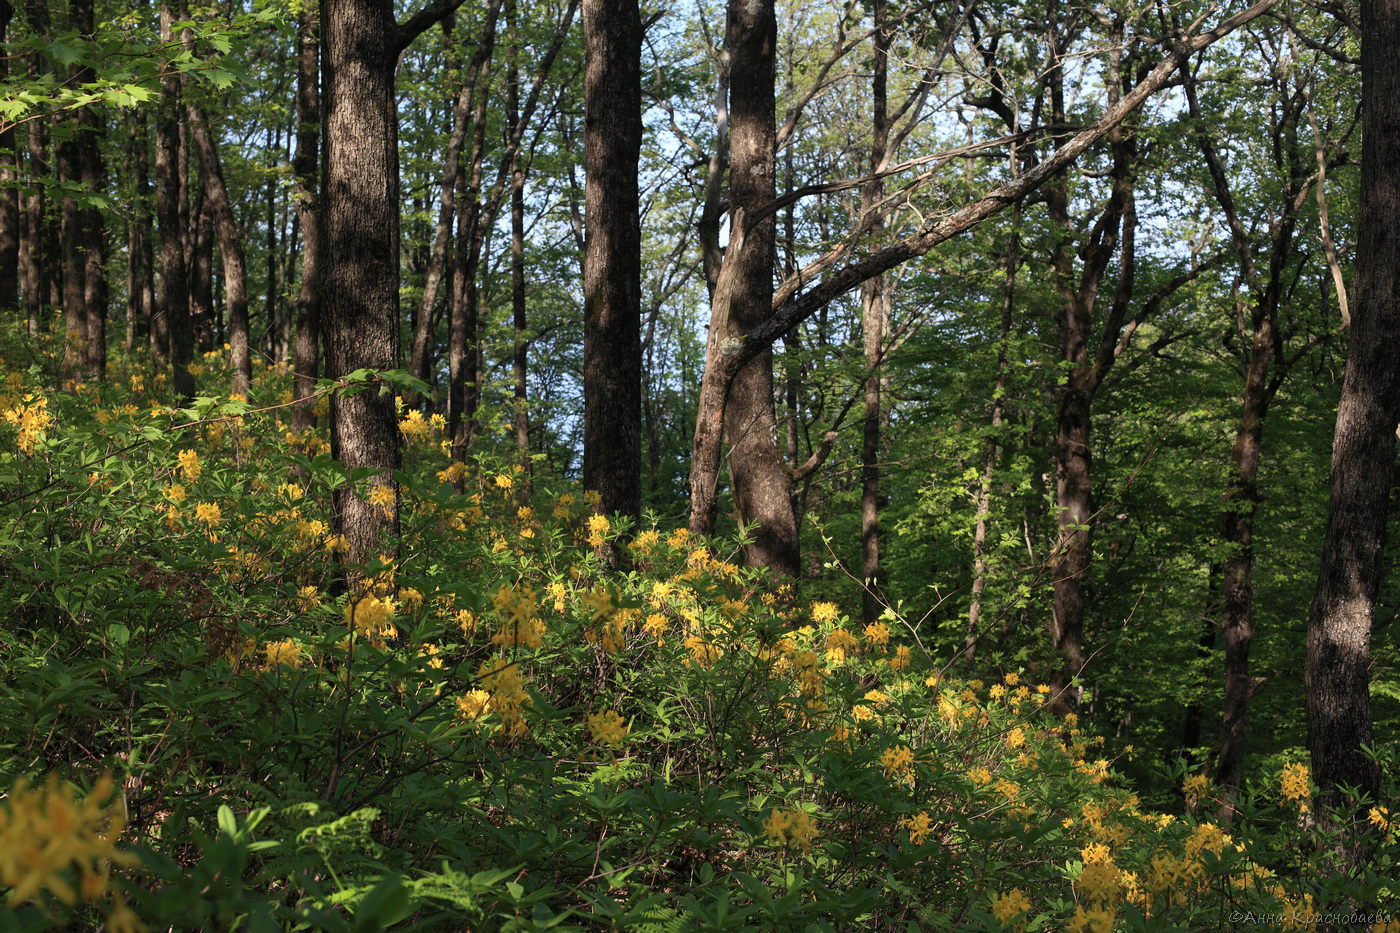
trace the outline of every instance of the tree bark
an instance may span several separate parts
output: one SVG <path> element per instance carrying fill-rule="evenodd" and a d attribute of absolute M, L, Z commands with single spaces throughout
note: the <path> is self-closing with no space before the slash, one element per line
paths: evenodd
<path fill-rule="evenodd" d="M 161 284 L 158 320 L 152 331 L 153 348 L 158 346 L 157 359 L 167 358 L 164 341 L 168 336 L 168 355 L 172 368 L 172 386 L 179 401 L 188 401 L 194 397 L 194 380 L 188 369 L 193 357 L 194 335 L 189 312 L 188 277 L 185 258 L 184 235 L 180 222 L 181 189 L 180 128 L 180 79 L 177 74 L 162 75 L 160 98 L 157 113 L 156 172 L 156 210 L 161 239 L 159 256 Z M 160 10 L 161 36 L 163 43 L 173 41 L 172 25 L 177 19 L 166 2 Z"/>
<path fill-rule="evenodd" d="M 460 0 L 423 9 L 402 26 L 394 22 L 392 5 L 374 0 L 323 0 L 321 5 L 323 88 L 325 99 L 325 155 L 322 194 L 324 253 L 322 308 L 327 334 L 327 376 L 339 379 L 359 369 L 389 370 L 399 363 L 399 229 L 397 128 L 394 81 L 398 58 L 412 39 L 453 10 Z M 393 474 L 401 462 L 396 412 L 392 393 L 375 388 L 352 395 L 338 393 L 332 397 L 332 453 L 346 468 L 370 470 L 369 486 L 389 488 L 392 505 L 379 505 L 359 496 L 349 483 L 336 490 L 334 500 L 336 528 L 347 539 L 349 560 L 357 565 L 381 553 L 395 553 L 398 528 L 398 489 Z"/>
<path fill-rule="evenodd" d="M 1353 815 L 1341 811 L 1341 786 L 1352 785 L 1374 802 L 1380 798 L 1380 767 L 1361 750 L 1373 741 L 1369 691 L 1370 639 L 1376 599 L 1384 574 L 1383 556 L 1395 461 L 1396 430 L 1400 414 L 1400 268 L 1400 131 L 1400 1 L 1365 0 L 1361 3 L 1362 159 L 1352 323 L 1335 432 L 1328 515 L 1320 572 L 1309 615 L 1306 672 L 1308 741 L 1313 777 L 1322 790 L 1323 819 L 1346 823 Z"/>
<path fill-rule="evenodd" d="M 513 339 L 513 416 L 518 460 L 524 483 L 524 492 L 527 497 L 533 493 L 532 466 L 529 445 L 529 416 L 527 370 L 528 343 L 525 336 L 527 323 L 527 299 L 525 277 L 524 165 L 521 151 L 518 145 L 512 153 L 510 163 L 510 206 L 511 228 L 510 256 Z M 507 119 L 511 137 L 518 137 L 521 132 L 519 59 L 523 51 L 518 32 L 518 12 L 515 0 L 510 0 L 507 6 L 508 31 L 512 54 L 507 77 Z"/>
<path fill-rule="evenodd" d="M 294 189 L 298 218 L 302 233 L 301 272 L 296 311 L 293 369 L 294 373 L 292 424 L 294 431 L 301 432 L 312 426 L 316 420 L 312 400 L 318 373 L 320 334 L 320 314 L 319 310 L 321 231 L 317 178 L 320 158 L 321 111 L 319 77 L 319 53 L 320 37 L 319 12 L 316 4 L 306 4 L 298 18 L 297 40 L 298 48 L 296 107 L 296 155 L 293 163 Z"/>
<path fill-rule="evenodd" d="M 861 496 L 862 560 L 862 620 L 867 626 L 877 621 L 884 607 L 880 569 L 879 489 L 879 452 L 882 429 L 881 408 L 881 381 L 884 376 L 881 366 L 887 305 L 883 277 L 875 276 L 865 282 L 862 289 L 862 331 L 866 375 L 864 387 L 864 414 L 862 427 Z M 885 22 L 886 0 L 873 0 L 874 66 L 871 82 L 872 108 L 871 179 L 864 188 L 862 211 L 872 236 L 878 237 L 884 226 L 882 218 L 877 215 L 885 187 L 878 173 L 884 169 L 889 141 L 889 121 L 887 109 L 888 57 L 892 36 Z"/>
<path fill-rule="evenodd" d="M 457 460 L 463 460 L 473 437 L 480 388 L 478 378 L 479 356 L 477 275 L 485 236 L 481 200 L 484 169 L 487 111 L 490 92 L 489 68 L 495 42 L 499 1 L 488 10 L 488 18 L 470 67 L 472 107 L 472 142 L 466 166 L 458 165 L 455 183 L 459 199 L 457 210 L 458 233 L 453 262 L 453 287 L 449 307 L 448 362 L 448 434 L 452 441 L 452 457 Z"/>
<path fill-rule="evenodd" d="M 244 252 L 241 230 L 234 215 L 232 203 L 227 190 L 216 145 L 204 114 L 191 104 L 188 111 L 192 136 L 202 169 L 206 211 L 212 216 L 221 251 L 232 371 L 230 393 L 247 397 L 251 380 L 251 362 L 249 350 L 249 323 Z"/>
<path fill-rule="evenodd" d="M 0 133 L 0 314 L 19 310 L 19 255 L 20 233 L 19 193 L 15 183 L 18 178 L 18 153 L 15 127 L 9 124 Z M 0 47 L 5 47 L 15 9 L 10 0 L 0 0 Z M 0 87 L 8 83 L 10 69 L 8 56 L 0 56 Z"/>
<path fill-rule="evenodd" d="M 74 188 L 100 193 L 103 187 L 103 165 L 99 145 L 103 129 L 101 117 L 94 106 L 78 107 L 70 119 L 71 134 L 57 146 L 59 181 L 67 185 L 61 203 L 60 239 L 63 262 L 63 297 L 66 335 L 63 368 L 65 382 L 82 377 L 100 381 L 105 371 L 106 292 L 104 270 L 104 225 L 101 210 L 90 204 L 80 204 Z M 92 0 L 72 0 L 69 6 L 71 27 L 84 37 L 93 35 L 95 15 Z M 93 67 L 79 63 L 72 68 L 68 79 L 80 85 L 94 80 Z"/>
<path fill-rule="evenodd" d="M 154 271 L 153 248 L 151 236 L 153 221 L 150 203 L 150 166 L 145 109 L 138 109 L 129 116 L 133 194 L 132 210 L 128 233 L 128 311 L 126 349 L 129 354 L 134 350 L 137 340 L 148 336 L 154 309 Z"/>
<path fill-rule="evenodd" d="M 30 335 L 37 336 L 48 326 L 44 311 L 51 288 L 53 261 L 59 257 L 53 227 L 48 218 L 45 176 L 48 170 L 48 134 L 44 122 L 34 121 L 27 126 L 28 174 L 31 186 L 23 204 L 23 225 L 24 237 L 19 258 L 24 307 Z M 40 0 L 26 0 L 25 12 L 29 30 L 35 37 L 50 39 L 50 22 L 47 4 Z M 32 56 L 26 73 L 31 81 L 38 79 L 42 70 L 40 56 Z"/>
<path fill-rule="evenodd" d="M 976 501 L 973 543 L 973 578 L 968 617 L 968 628 L 965 640 L 965 657 L 969 663 L 974 660 L 980 632 L 983 597 L 989 571 L 987 557 L 987 540 L 990 522 L 993 481 L 1001 431 L 1005 415 L 1005 396 L 1008 380 L 1008 342 L 1013 318 L 1016 276 L 1021 260 L 1020 251 L 1021 247 L 1019 227 L 1020 211 L 1018 206 L 1014 211 L 1011 238 L 1007 248 L 997 360 L 997 378 L 993 394 L 990 427 L 983 454 L 983 468 Z"/>
<path fill-rule="evenodd" d="M 730 240 L 713 291 L 710 330 L 697 424 L 697 442 L 708 436 L 728 443 L 731 484 L 740 522 L 757 524 L 755 539 L 745 551 L 749 564 L 766 567 L 779 577 L 796 577 L 801 570 L 790 475 L 777 444 L 778 429 L 774 407 L 771 338 L 731 373 L 723 361 L 727 354 L 772 317 L 775 222 L 772 212 L 762 215 L 759 210 L 775 201 L 776 137 L 774 98 L 776 67 L 776 20 L 771 0 L 730 0 L 725 48 L 729 59 L 729 142 Z M 717 455 L 692 460 L 692 489 L 705 488 L 706 495 L 692 503 L 691 529 L 700 533 L 713 534 L 719 459 Z"/>
<path fill-rule="evenodd" d="M 642 134 L 640 77 L 642 29 L 637 0 L 584 0 L 583 9 L 585 44 L 585 238 L 584 431 L 583 480 L 585 488 L 598 490 L 603 514 L 619 513 L 631 520 L 634 531 L 640 519 L 641 260 L 638 172 Z"/>

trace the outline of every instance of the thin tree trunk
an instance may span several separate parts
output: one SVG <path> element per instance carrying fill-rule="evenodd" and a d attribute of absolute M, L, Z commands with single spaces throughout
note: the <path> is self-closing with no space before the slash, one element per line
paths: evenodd
<path fill-rule="evenodd" d="M 487 107 L 490 93 L 489 69 L 496 36 L 496 3 L 493 7 L 473 60 L 470 79 L 472 88 L 472 143 L 466 167 L 459 164 L 456 185 L 459 191 L 458 234 L 454 261 L 452 298 L 449 308 L 449 348 L 448 434 L 452 441 L 452 457 L 458 461 L 464 458 L 475 432 L 474 419 L 479 397 L 478 302 L 477 276 L 485 234 L 481 201 L 485 152 Z"/>
<path fill-rule="evenodd" d="M 469 79 L 452 98 L 452 127 L 444 159 L 440 185 L 439 206 L 433 241 L 427 266 L 423 294 L 417 311 L 410 357 L 410 373 L 426 382 L 430 380 L 432 364 L 432 342 L 434 313 L 445 270 L 449 267 L 448 250 L 451 242 L 455 207 L 454 191 L 459 171 L 461 149 L 465 138 L 473 84 Z M 500 0 L 495 0 L 487 12 L 488 31 L 493 32 Z M 445 40 L 450 45 L 451 19 L 443 21 Z M 406 400 L 416 406 L 418 399 Z M 448 71 L 453 70 L 453 63 L 449 62 Z"/>
<path fill-rule="evenodd" d="M 1341 810 L 1341 786 L 1353 786 L 1372 801 L 1379 801 L 1380 767 L 1362 751 L 1373 742 L 1370 696 L 1370 640 L 1376 599 L 1384 574 L 1384 550 L 1395 461 L 1396 428 L 1400 420 L 1400 367 L 1395 350 L 1400 341 L 1400 131 L 1400 0 L 1361 0 L 1362 141 L 1361 184 L 1352 322 L 1334 440 L 1328 514 L 1321 566 L 1309 616 L 1306 671 L 1308 742 L 1314 779 L 1321 788 L 1324 820 L 1346 824 L 1354 815 Z"/>
<path fill-rule="evenodd" d="M 19 193 L 15 183 L 19 177 L 15 127 L 11 125 L 0 131 L 0 314 L 19 310 L 19 261 L 20 231 Z M 0 0 L 0 47 L 5 47 L 15 9 L 10 0 Z M 0 56 L 0 87 L 8 84 L 10 68 L 8 56 Z"/>
<path fill-rule="evenodd" d="M 209 216 L 202 174 L 199 185 L 194 190 L 190 210 L 191 247 L 188 253 L 190 284 L 190 315 L 195 334 L 195 347 L 200 354 L 213 351 L 214 310 L 213 279 L 213 253 L 214 233 L 212 221 Z"/>
<path fill-rule="evenodd" d="M 225 182 L 216 144 L 203 113 L 191 104 L 188 111 L 192 136 L 201 163 L 204 180 L 205 206 L 213 220 L 221 251 L 226 304 L 228 313 L 231 375 L 230 393 L 247 397 L 251 380 L 251 364 L 249 350 L 249 326 L 244 253 L 241 231 L 233 212 L 233 207 Z"/>
<path fill-rule="evenodd" d="M 320 318 L 319 305 L 321 234 L 318 182 L 321 123 L 322 119 L 319 88 L 319 12 L 315 4 L 306 4 L 298 18 L 298 65 L 296 107 L 296 155 L 293 164 L 294 190 L 303 243 L 301 254 L 301 279 L 298 293 L 293 368 L 294 372 L 292 424 L 295 431 L 300 432 L 314 425 L 315 415 L 312 403 L 318 372 L 318 351 L 320 340 Z"/>
<path fill-rule="evenodd" d="M 168 334 L 173 387 L 178 400 L 187 401 L 194 396 L 194 380 L 188 369 L 193 357 L 193 333 L 189 313 L 189 297 L 183 232 L 180 222 L 181 167 L 179 136 L 180 80 L 179 75 L 169 74 L 161 77 L 161 93 L 157 112 L 156 175 L 156 213 L 161 235 L 160 256 L 161 279 L 159 325 L 152 330 L 153 345 Z M 160 8 L 161 39 L 168 44 L 172 39 L 172 25 L 176 19 L 167 2 Z M 157 359 L 165 359 L 165 352 L 158 352 Z"/>
<path fill-rule="evenodd" d="M 100 379 L 105 371 L 105 280 L 103 274 L 104 238 L 102 213 L 94 206 L 80 204 L 74 190 L 79 188 L 97 193 L 102 190 L 102 162 L 98 144 L 103 124 L 94 106 L 79 107 L 70 118 L 71 134 L 58 145 L 58 179 L 67 186 L 62 197 L 60 236 L 63 261 L 62 295 L 66 334 L 62 374 L 65 383 L 79 378 Z M 71 0 L 70 5 L 70 26 L 83 36 L 92 36 L 95 17 L 92 0 Z M 82 64 L 73 67 L 68 78 L 79 85 L 93 81 L 93 68 Z"/>
<path fill-rule="evenodd" d="M 969 663 L 974 660 L 980 632 L 983 599 L 988 575 L 987 540 L 990 521 L 993 481 L 1001 431 L 1005 415 L 1005 397 L 1008 381 L 1009 366 L 1008 341 L 1012 325 L 1017 273 L 1020 263 L 1020 207 L 1013 208 L 1012 233 L 1007 248 L 997 360 L 997 379 L 993 393 L 990 427 L 983 454 L 983 468 L 976 501 L 973 543 L 973 577 L 964 655 Z"/>
<path fill-rule="evenodd" d="M 510 189 L 511 242 L 510 251 L 513 340 L 514 423 L 518 461 L 521 468 L 527 497 L 532 491 L 532 464 L 529 445 L 529 416 L 527 370 L 528 343 L 525 336 L 527 323 L 527 300 L 525 278 L 524 233 L 524 170 L 521 152 L 518 146 L 512 155 Z M 508 32 L 512 49 L 507 81 L 507 120 L 513 137 L 519 132 L 520 112 L 519 88 L 520 82 L 519 58 L 522 50 L 517 28 L 517 5 L 512 0 L 507 6 Z"/>

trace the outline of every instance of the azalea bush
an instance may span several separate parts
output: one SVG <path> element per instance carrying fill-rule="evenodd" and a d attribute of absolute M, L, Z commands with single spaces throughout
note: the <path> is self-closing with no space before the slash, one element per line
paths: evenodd
<path fill-rule="evenodd" d="M 1178 793 L 1149 807 L 1127 787 L 1094 731 L 1049 713 L 1049 692 L 1027 666 L 967 681 L 897 612 L 861 627 L 841 604 L 814 602 L 738 563 L 742 540 L 699 540 L 681 528 L 632 527 L 597 510 L 595 495 L 481 454 L 465 463 L 448 460 L 441 419 L 402 410 L 401 536 L 373 561 L 350 567 L 329 511 L 332 492 L 348 484 L 387 511 L 395 498 L 332 460 L 324 431 L 291 432 L 288 373 L 261 371 L 251 398 L 202 397 L 185 409 L 167 406 L 160 378 L 117 362 L 106 384 L 53 391 L 43 358 L 8 368 L 0 401 L 0 596 L 10 621 L 0 632 L 0 787 L 0 884 L 9 890 L 0 929 L 379 930 L 979 929 L 984 930 L 1233 929 L 1250 916 L 1305 930 L 1341 910 L 1361 928 L 1397 930 L 1396 817 L 1377 804 L 1358 837 L 1340 841 L 1312 823 L 1310 781 L 1301 756 L 1233 803 L 1183 766 L 1167 778 Z M 214 356 L 199 375 L 212 387 L 224 377 Z M 628 569 L 615 572 L 599 555 L 617 547 Z"/>

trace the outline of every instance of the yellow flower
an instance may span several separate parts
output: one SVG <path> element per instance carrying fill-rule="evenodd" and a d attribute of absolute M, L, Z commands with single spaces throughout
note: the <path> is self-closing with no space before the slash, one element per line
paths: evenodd
<path fill-rule="evenodd" d="M 1300 763 L 1292 763 L 1284 766 L 1281 779 L 1282 792 L 1285 799 L 1298 801 L 1303 804 L 1310 798 L 1311 794 L 1309 785 L 1310 777 L 1308 766 Z"/>
<path fill-rule="evenodd" d="M 23 776 L 13 785 L 0 809 L 0 887 L 12 888 L 6 903 L 11 909 L 36 898 L 45 890 L 66 905 L 75 906 L 79 899 L 94 901 L 105 895 L 111 864 L 133 866 L 136 857 L 114 848 L 124 828 L 122 799 L 111 801 L 114 781 L 105 774 L 80 804 L 70 785 L 52 774 L 43 788 L 35 788 Z M 76 874 L 79 883 L 75 889 L 73 879 Z"/>
<path fill-rule="evenodd" d="M 764 821 L 763 826 L 767 834 L 769 843 L 778 846 L 800 847 L 804 854 L 809 853 L 818 833 L 815 823 L 807 812 L 799 808 L 781 811 L 775 808 L 771 812 L 769 819 Z"/>
<path fill-rule="evenodd" d="M 992 779 L 992 775 L 988 769 L 984 767 L 977 767 L 968 772 L 968 776 L 976 786 L 984 786 L 991 783 Z"/>
<path fill-rule="evenodd" d="M 588 533 L 588 543 L 595 548 L 604 544 L 604 537 L 610 529 L 609 519 L 604 515 L 596 514 L 590 516 L 587 521 Z"/>
<path fill-rule="evenodd" d="M 496 486 L 504 490 L 510 490 L 513 486 L 513 479 L 509 474 L 501 473 L 494 476 L 494 481 Z"/>
<path fill-rule="evenodd" d="M 918 813 L 902 821 L 901 825 L 909 831 L 910 844 L 915 846 L 922 845 L 930 834 L 932 829 L 932 822 L 926 810 Z"/>
<path fill-rule="evenodd" d="M 191 449 L 184 449 L 178 455 L 179 467 L 187 481 L 194 482 L 199 479 L 202 469 L 197 452 Z"/>
<path fill-rule="evenodd" d="M 1020 889 L 1013 889 L 1003 894 L 998 895 L 993 899 L 992 911 L 994 918 L 1004 927 L 1010 926 L 1014 930 L 1023 932 L 1026 928 L 1025 916 L 1031 909 L 1032 905 Z"/>
<path fill-rule="evenodd" d="M 266 666 L 269 669 L 279 666 L 295 668 L 301 668 L 302 658 L 300 646 L 293 639 L 286 639 L 281 641 L 269 643 L 265 646 Z"/>
<path fill-rule="evenodd" d="M 813 622 L 818 625 L 833 621 L 837 618 L 838 611 L 835 604 L 828 602 L 815 602 L 811 608 L 811 613 Z"/>
<path fill-rule="evenodd" d="M 1121 877 L 1118 868 L 1110 861 L 1104 861 L 1094 861 L 1084 865 L 1076 884 L 1081 896 L 1094 903 L 1098 904 L 1115 903 L 1121 895 Z"/>
<path fill-rule="evenodd" d="M 888 626 L 882 622 L 876 622 L 866 626 L 863 632 L 864 638 L 872 648 L 882 648 L 889 642 L 890 632 Z"/>
<path fill-rule="evenodd" d="M 1390 824 L 1388 807 L 1371 807 L 1368 814 L 1368 821 L 1382 832 L 1386 832 L 1389 828 Z"/>
<path fill-rule="evenodd" d="M 217 527 L 222 521 L 221 507 L 217 504 L 200 502 L 196 504 L 195 512 L 197 521 L 211 529 Z"/>
<path fill-rule="evenodd" d="M 1004 683 L 1008 686 L 1016 686 L 1019 682 L 1019 674 L 1015 672 L 1009 672 L 1004 677 Z"/>
<path fill-rule="evenodd" d="M 379 510 L 384 517 L 388 518 L 392 516 L 397 497 L 395 487 L 390 484 L 378 484 L 371 488 L 368 497 L 368 502 Z"/>
<path fill-rule="evenodd" d="M 1025 736 L 1024 729 L 1018 726 L 1012 729 L 1006 739 L 1006 744 L 1009 749 L 1017 749 L 1024 745 L 1025 741 Z"/>
<path fill-rule="evenodd" d="M 1112 933 L 1117 914 L 1111 907 L 1093 908 L 1086 911 L 1084 907 L 1080 906 L 1076 910 L 1075 916 L 1068 926 L 1069 933 Z"/>
<path fill-rule="evenodd" d="M 625 740 L 629 730 L 619 713 L 614 710 L 606 710 L 589 715 L 587 719 L 593 743 L 599 745 L 608 745 L 619 748 Z"/>
<path fill-rule="evenodd" d="M 894 656 L 889 661 L 889 665 L 892 671 L 898 672 L 906 670 L 910 666 L 911 660 L 911 653 L 908 646 L 901 645 L 896 648 Z"/>
<path fill-rule="evenodd" d="M 487 713 L 491 695 L 487 691 L 480 689 L 473 689 L 463 696 L 459 696 L 456 700 L 460 717 L 470 722 L 474 722 L 484 717 Z"/>
<path fill-rule="evenodd" d="M 345 622 L 348 627 L 362 634 L 373 634 L 387 629 L 394 614 L 394 608 L 392 600 L 380 598 L 372 593 L 357 600 L 353 599 L 346 603 Z"/>
<path fill-rule="evenodd" d="M 911 749 L 902 745 L 898 745 L 883 752 L 880 758 L 885 777 L 901 781 L 913 781 L 912 769 L 915 757 Z"/>

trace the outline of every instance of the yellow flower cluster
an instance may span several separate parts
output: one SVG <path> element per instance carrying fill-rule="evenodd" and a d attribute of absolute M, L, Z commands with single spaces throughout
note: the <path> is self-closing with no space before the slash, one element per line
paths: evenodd
<path fill-rule="evenodd" d="M 409 411 L 405 418 L 399 422 L 399 428 L 405 439 L 411 441 L 423 439 L 432 433 L 433 427 L 431 423 L 424 418 L 420 410 L 414 409 Z"/>
<path fill-rule="evenodd" d="M 1014 888 L 1003 894 L 999 894 L 993 899 L 992 912 L 998 923 L 1020 933 L 1027 928 L 1026 916 L 1033 906 L 1020 889 Z"/>
<path fill-rule="evenodd" d="M 627 736 L 629 729 L 620 714 L 614 710 L 609 709 L 588 715 L 587 722 L 592 738 L 593 743 L 602 746 L 621 747 Z"/>
<path fill-rule="evenodd" d="M 532 701 L 525 690 L 523 677 L 518 664 L 507 662 L 498 657 L 482 662 L 477 674 L 489 699 L 480 712 L 492 712 L 500 719 L 499 730 L 510 737 L 524 736 L 528 731 L 523 716 L 523 707 Z M 472 691 L 471 696 L 479 691 Z"/>
<path fill-rule="evenodd" d="M 184 449 L 177 455 L 178 465 L 186 480 L 190 482 L 196 482 L 200 477 L 202 469 L 197 452 L 191 449 Z"/>
<path fill-rule="evenodd" d="M 606 515 L 596 514 L 589 516 L 587 521 L 588 537 L 588 544 L 593 547 L 598 547 L 604 545 L 605 535 L 610 531 L 610 524 Z"/>
<path fill-rule="evenodd" d="M 882 769 L 886 778 L 899 782 L 913 782 L 913 766 L 915 758 L 914 754 L 909 747 L 902 745 L 897 745 L 892 748 L 885 750 L 881 756 Z"/>
<path fill-rule="evenodd" d="M 931 833 L 933 827 L 931 819 L 926 811 L 921 811 L 913 816 L 901 821 L 901 825 L 908 830 L 911 844 L 917 846 L 922 845 Z"/>
<path fill-rule="evenodd" d="M 104 775 L 80 804 L 70 786 L 52 774 L 43 788 L 33 786 L 23 777 L 14 784 L 0 810 L 0 885 L 11 888 L 8 904 L 13 908 L 39 897 L 46 891 L 70 908 L 80 901 L 97 902 L 107 896 L 111 865 L 135 865 L 136 857 L 115 848 L 125 824 L 120 799 L 107 803 L 113 792 L 113 779 Z M 109 931 L 132 931 L 140 929 L 140 923 L 124 903 L 104 907 Z"/>
<path fill-rule="evenodd" d="M 42 394 L 31 393 L 18 400 L 5 405 L 4 420 L 17 428 L 17 445 L 21 452 L 28 456 L 32 456 L 39 441 L 43 439 L 44 433 L 55 421 L 48 411 L 48 401 Z"/>
<path fill-rule="evenodd" d="M 1300 763 L 1291 763 L 1284 766 L 1281 778 L 1281 790 L 1285 799 L 1299 802 L 1301 810 L 1306 811 L 1307 803 L 1311 796 L 1310 784 L 1310 774 L 1307 766 Z"/>
<path fill-rule="evenodd" d="M 388 483 L 373 485 L 368 494 L 367 501 L 373 506 L 386 518 L 392 518 L 397 500 L 397 491 L 395 485 Z"/>
<path fill-rule="evenodd" d="M 810 853 L 811 847 L 819 834 L 814 821 L 806 811 L 800 808 L 781 810 L 773 808 L 769 818 L 762 823 L 769 843 L 778 847 L 799 847 L 804 854 Z"/>
<path fill-rule="evenodd" d="M 294 668 L 300 668 L 303 660 L 300 646 L 291 638 L 267 644 L 264 649 L 266 657 L 266 666 L 269 670 L 279 666 Z"/>
<path fill-rule="evenodd" d="M 524 586 L 517 587 L 502 585 L 493 596 L 493 606 L 502 619 L 501 627 L 492 638 L 492 643 L 504 648 L 518 646 L 533 649 L 541 647 L 545 628 L 543 621 L 537 617 L 537 604 L 535 592 L 532 588 Z"/>
<path fill-rule="evenodd" d="M 345 622 L 348 627 L 363 635 L 385 639 L 392 639 L 397 636 L 397 631 L 392 622 L 395 611 L 393 600 L 389 598 L 382 598 L 371 593 L 347 602 L 345 613 Z"/>

